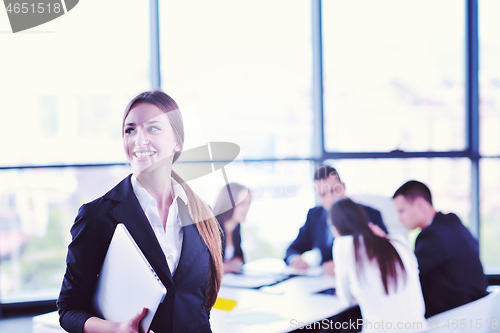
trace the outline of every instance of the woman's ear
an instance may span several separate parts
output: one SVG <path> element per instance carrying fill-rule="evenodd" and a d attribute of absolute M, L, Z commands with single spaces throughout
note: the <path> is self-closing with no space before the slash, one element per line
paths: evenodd
<path fill-rule="evenodd" d="M 178 143 L 176 143 L 174 147 L 174 151 L 176 152 L 179 152 L 181 149 Z"/>

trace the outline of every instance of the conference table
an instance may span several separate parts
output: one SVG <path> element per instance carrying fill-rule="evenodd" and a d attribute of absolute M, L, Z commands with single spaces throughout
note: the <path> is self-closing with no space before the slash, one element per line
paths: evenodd
<path fill-rule="evenodd" d="M 319 271 L 299 273 L 288 271 L 279 259 L 265 258 L 245 265 L 244 274 L 226 274 L 223 279 L 216 306 L 212 309 L 210 319 L 213 333 L 222 332 L 244 333 L 249 332 L 270 333 L 289 332 L 333 316 L 345 310 L 341 305 L 336 296 L 320 292 L 331 291 L 335 284 L 334 278 Z M 33 317 L 33 333 L 48 333 L 65 332 L 59 327 L 57 311 Z"/>

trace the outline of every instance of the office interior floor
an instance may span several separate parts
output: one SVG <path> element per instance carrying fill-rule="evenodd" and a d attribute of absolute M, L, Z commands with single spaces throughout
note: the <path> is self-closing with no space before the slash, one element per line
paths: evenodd
<path fill-rule="evenodd" d="M 32 317 L 19 317 L 17 318 L 12 318 L 0 319 L 0 333 L 32 333 Z M 500 323 L 500 300 L 494 305 L 493 312 L 493 317 L 491 318 L 497 319 Z M 499 332 L 498 328 L 494 329 L 490 328 L 490 333 L 495 333 Z"/>

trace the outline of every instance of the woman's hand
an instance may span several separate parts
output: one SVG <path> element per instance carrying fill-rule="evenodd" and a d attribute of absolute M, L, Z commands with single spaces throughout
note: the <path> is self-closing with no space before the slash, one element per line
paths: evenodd
<path fill-rule="evenodd" d="M 323 271 L 327 274 L 331 276 L 334 276 L 335 274 L 334 266 L 335 267 L 333 260 L 329 260 L 331 261 L 327 261 L 322 264 Z"/>
<path fill-rule="evenodd" d="M 224 263 L 224 273 L 240 273 L 242 270 L 243 262 L 241 258 L 236 257 L 229 261 L 225 262 Z"/>
<path fill-rule="evenodd" d="M 148 308 L 143 308 L 143 309 L 134 315 L 133 317 L 126 321 L 120 323 L 120 327 L 118 331 L 118 333 L 139 333 L 139 326 L 140 322 L 146 314 L 148 310 L 146 309 Z"/>
<path fill-rule="evenodd" d="M 144 317 L 149 309 L 144 308 L 141 310 L 128 320 L 123 322 L 114 322 L 101 319 L 96 317 L 92 317 L 87 320 L 84 325 L 84 333 L 140 333 L 139 326 L 140 322 Z M 148 333 L 154 333 L 151 329 Z"/>
<path fill-rule="evenodd" d="M 368 224 L 373 234 L 380 237 L 386 237 L 387 235 L 379 226 L 374 224 L 371 222 L 368 223 Z"/>
<path fill-rule="evenodd" d="M 309 267 L 309 265 L 303 260 L 301 255 L 297 255 L 293 257 L 290 263 L 290 266 L 296 269 L 308 269 Z"/>

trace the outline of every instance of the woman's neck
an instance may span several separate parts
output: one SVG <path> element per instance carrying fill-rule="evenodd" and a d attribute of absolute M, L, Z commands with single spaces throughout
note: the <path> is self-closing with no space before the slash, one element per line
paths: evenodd
<path fill-rule="evenodd" d="M 156 202 L 157 204 L 157 209 L 164 229 L 165 231 L 170 207 L 173 202 L 172 180 L 171 175 L 171 169 L 162 168 L 153 172 L 142 173 L 137 176 L 136 177 L 140 183 Z"/>
<path fill-rule="evenodd" d="M 152 197 L 157 203 L 159 207 L 163 206 L 168 203 L 168 207 L 172 200 L 172 189 L 171 168 L 165 168 L 165 167 L 151 172 L 145 173 L 141 173 L 135 176 L 141 185 Z"/>

